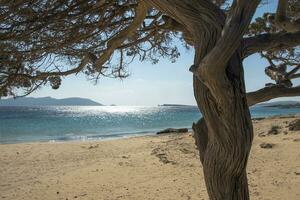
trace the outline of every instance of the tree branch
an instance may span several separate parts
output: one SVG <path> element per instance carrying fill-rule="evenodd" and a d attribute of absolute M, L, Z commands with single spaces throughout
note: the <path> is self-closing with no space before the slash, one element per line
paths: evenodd
<path fill-rule="evenodd" d="M 132 23 L 125 29 L 119 32 L 117 36 L 107 42 L 107 48 L 105 52 L 95 61 L 94 66 L 97 71 L 101 71 L 101 69 L 106 61 L 109 60 L 115 50 L 116 49 L 120 46 L 121 46 L 124 41 L 132 36 L 137 29 L 142 23 L 147 15 L 148 7 L 144 1 L 140 1 L 136 9 L 135 16 Z"/>
<path fill-rule="evenodd" d="M 298 33 L 288 33 L 262 34 L 257 36 L 246 38 L 243 41 L 243 58 L 245 58 L 255 53 L 262 51 L 272 51 L 283 50 L 291 47 L 295 47 L 299 45 L 300 45 L 300 32 L 296 32 Z"/>
<path fill-rule="evenodd" d="M 287 77 L 291 79 L 297 78 L 297 75 L 296 77 L 294 76 L 298 74 L 295 73 L 299 71 L 297 70 L 300 70 L 300 65 L 299 63 L 296 67 L 286 74 L 286 78 Z"/>
<path fill-rule="evenodd" d="M 300 73 L 296 74 L 293 74 L 288 77 L 291 79 L 295 79 L 300 78 Z"/>
<path fill-rule="evenodd" d="M 274 85 L 276 86 L 266 87 L 261 89 L 257 91 L 247 93 L 247 97 L 248 105 L 251 106 L 255 105 L 255 104 L 263 102 L 276 98 L 281 97 L 285 97 L 300 96 L 300 86 L 295 87 L 291 88 L 286 88 L 285 86 L 279 85 Z"/>

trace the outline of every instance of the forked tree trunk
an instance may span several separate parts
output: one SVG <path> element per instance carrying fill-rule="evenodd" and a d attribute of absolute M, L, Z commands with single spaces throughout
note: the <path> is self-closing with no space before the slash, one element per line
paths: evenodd
<path fill-rule="evenodd" d="M 221 74 L 208 74 L 205 80 L 195 76 L 193 78 L 194 95 L 203 117 L 194 127 L 201 160 L 208 194 L 211 200 L 249 200 L 249 194 L 246 170 L 247 163 L 252 143 L 253 135 L 253 131 L 249 108 L 247 103 L 241 54 L 239 48 L 231 57 L 227 63 L 225 72 Z M 192 30 L 194 39 L 195 55 L 194 65 L 198 66 L 203 59 L 215 45 L 220 35 L 218 27 L 213 26 L 209 26 L 204 30 L 193 21 L 194 27 Z M 213 59 L 219 59 L 218 57 Z"/>
<path fill-rule="evenodd" d="M 249 200 L 249 195 L 246 171 L 247 162 L 251 147 L 253 135 L 252 124 L 246 98 L 242 62 L 240 50 L 236 50 L 234 54 L 229 53 L 230 61 L 223 61 L 226 66 L 226 71 L 221 70 L 216 73 L 201 74 L 202 76 L 194 76 L 193 81 L 195 97 L 199 108 L 203 115 L 203 119 L 193 126 L 195 133 L 196 142 L 199 148 L 201 161 L 203 165 L 204 175 L 208 193 L 211 200 Z M 183 32 L 187 31 L 191 39 L 195 49 L 195 53 L 194 66 L 201 68 L 200 64 L 205 56 L 214 48 L 221 35 L 222 30 L 225 23 L 225 15 L 209 1 L 203 0 L 147 0 L 151 5 L 173 17 L 177 21 L 184 26 Z M 215 66 L 209 66 L 210 63 L 206 63 L 209 68 Z M 217 57 L 209 60 L 220 59 Z M 231 38 L 235 40 L 238 38 Z"/>

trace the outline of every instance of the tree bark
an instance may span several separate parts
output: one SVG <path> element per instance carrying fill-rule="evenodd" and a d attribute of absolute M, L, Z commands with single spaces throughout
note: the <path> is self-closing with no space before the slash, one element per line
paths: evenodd
<path fill-rule="evenodd" d="M 194 93 L 198 106 L 203 116 L 201 120 L 193 126 L 197 146 L 199 147 L 200 157 L 203 167 L 206 185 L 208 194 L 211 200 L 249 200 L 249 195 L 246 171 L 247 162 L 251 147 L 253 135 L 252 124 L 246 97 L 242 61 L 240 48 L 234 52 L 229 48 L 233 53 L 227 52 L 229 56 L 224 63 L 224 71 L 219 70 L 199 76 L 194 75 L 193 79 Z M 207 1 L 202 0 L 147 0 L 158 9 L 166 13 L 183 25 L 193 38 L 195 53 L 194 66 L 198 67 L 203 60 L 215 46 L 221 36 L 221 33 L 225 24 L 225 16 L 222 12 Z M 240 13 L 239 17 L 246 13 L 246 8 L 234 10 Z M 220 66 L 210 66 L 208 62 L 204 62 L 206 68 L 214 68 Z M 205 59 L 211 61 L 219 57 Z M 246 3 L 241 0 L 236 3 Z M 244 32 L 239 28 L 240 33 Z M 217 63 L 222 64 L 218 59 Z"/>
<path fill-rule="evenodd" d="M 193 123 L 192 130 L 193 128 L 195 143 L 199 151 L 200 159 L 203 164 L 205 152 L 208 141 L 208 131 L 204 118 L 201 118 L 197 123 Z"/>
<path fill-rule="evenodd" d="M 249 155 L 253 137 L 252 124 L 245 96 L 245 92 L 241 62 L 236 65 L 229 65 L 227 71 L 227 76 L 232 77 L 231 82 L 231 86 L 235 94 L 234 96 L 228 95 L 228 98 L 232 101 L 227 105 L 229 113 L 223 113 L 218 109 L 218 105 L 207 87 L 194 76 L 194 93 L 199 107 L 204 117 L 200 122 L 193 126 L 197 145 L 199 149 L 201 161 L 202 161 L 207 189 L 209 196 L 211 200 L 234 200 L 249 199 L 246 171 L 247 160 Z M 240 67 L 240 76 L 234 76 L 230 73 L 230 69 Z"/>

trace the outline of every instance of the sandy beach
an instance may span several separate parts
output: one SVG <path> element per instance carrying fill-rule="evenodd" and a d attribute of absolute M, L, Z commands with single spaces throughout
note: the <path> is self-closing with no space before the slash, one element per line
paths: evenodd
<path fill-rule="evenodd" d="M 54 143 L 6 144 L 0 145 L 0 198 L 12 200 L 25 199 L 53 200 L 55 199 L 68 200 L 72 199 L 109 200 L 208 200 L 201 165 L 191 132 L 184 134 L 169 134 L 157 136 L 147 136 L 116 140 L 104 141 Z M 276 117 L 259 120 L 254 120 L 255 137 L 248 166 L 248 173 L 250 192 L 253 200 L 300 200 L 300 131 L 289 131 L 288 124 L 292 121 L 300 118 L 296 117 L 280 118 Z M 268 133 L 273 127 L 275 131 Z"/>

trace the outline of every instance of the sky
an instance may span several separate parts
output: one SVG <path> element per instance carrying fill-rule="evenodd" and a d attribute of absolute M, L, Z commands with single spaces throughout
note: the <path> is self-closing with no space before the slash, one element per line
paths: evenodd
<path fill-rule="evenodd" d="M 140 62 L 136 61 L 130 64 L 129 68 L 130 76 L 122 80 L 117 79 L 101 78 L 96 86 L 92 81 L 88 81 L 84 75 L 71 76 L 63 79 L 61 87 L 57 90 L 54 90 L 49 87 L 43 87 L 29 96 L 40 97 L 50 96 L 56 98 L 80 97 L 91 99 L 106 105 L 114 104 L 119 105 L 146 106 L 155 106 L 159 104 L 175 104 L 196 105 L 193 93 L 192 80 L 192 74 L 189 69 L 193 62 L 194 54 L 193 50 L 188 50 L 180 48 L 181 57 L 173 64 L 168 60 L 162 60 L 157 64 L 153 65 L 148 62 Z M 265 60 L 261 59 L 259 55 L 253 55 L 244 60 L 245 79 L 247 91 L 254 91 L 264 87 L 266 83 L 273 82 L 264 74 L 264 68 L 269 65 Z M 277 4 L 277 0 L 268 0 L 269 4 L 260 7 L 254 16 L 260 16 L 265 12 L 275 12 Z M 294 97 L 292 98 L 282 98 L 274 100 L 300 100 L 300 97 Z M 300 84 L 300 81 L 294 81 L 295 85 Z"/>

